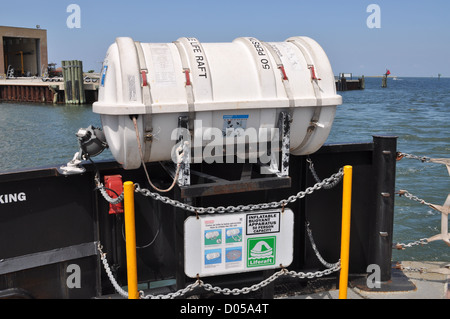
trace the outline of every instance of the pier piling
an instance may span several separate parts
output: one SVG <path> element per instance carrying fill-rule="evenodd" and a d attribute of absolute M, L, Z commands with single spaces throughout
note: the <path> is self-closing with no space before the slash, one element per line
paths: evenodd
<path fill-rule="evenodd" d="M 382 88 L 386 88 L 387 86 L 387 77 L 385 74 L 382 78 Z"/>
<path fill-rule="evenodd" d="M 68 104 L 84 104 L 86 100 L 85 97 L 83 75 L 83 66 L 82 61 L 74 60 L 72 61 L 62 61 L 63 75 L 64 79 L 65 95 L 65 102 Z"/>

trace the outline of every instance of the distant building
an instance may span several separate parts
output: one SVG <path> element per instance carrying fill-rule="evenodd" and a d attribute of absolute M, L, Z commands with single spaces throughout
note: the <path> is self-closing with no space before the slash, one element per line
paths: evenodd
<path fill-rule="evenodd" d="M 38 27 L 36 29 L 2 26 L 0 26 L 0 75 L 6 74 L 9 69 L 14 68 L 14 76 L 40 76 L 47 70 L 48 64 L 47 39 L 47 31 Z"/>

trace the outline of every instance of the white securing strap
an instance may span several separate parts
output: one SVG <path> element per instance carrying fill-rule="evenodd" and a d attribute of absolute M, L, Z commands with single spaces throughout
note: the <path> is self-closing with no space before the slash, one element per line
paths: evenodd
<path fill-rule="evenodd" d="M 280 57 L 278 54 L 270 44 L 264 42 L 260 42 L 264 47 L 272 56 L 275 59 L 277 66 L 281 73 L 282 82 L 286 93 L 286 95 L 289 101 L 289 112 L 291 115 L 291 119 L 292 117 L 293 110 L 295 106 L 295 103 L 290 85 L 289 80 Z"/>
<path fill-rule="evenodd" d="M 298 150 L 305 146 L 308 142 L 312 134 L 317 127 L 317 123 L 320 117 L 321 112 L 323 103 L 319 85 L 317 81 L 321 80 L 317 78 L 316 73 L 312 59 L 306 49 L 301 44 L 297 42 L 299 40 L 290 40 L 287 42 L 294 44 L 302 53 L 305 58 L 307 63 L 308 69 L 310 69 L 311 75 L 311 80 L 314 91 L 317 103 L 312 117 L 305 136 L 303 140 L 293 151 Z"/>
<path fill-rule="evenodd" d="M 186 84 L 185 86 L 186 90 L 186 94 L 188 106 L 189 128 L 192 134 L 194 128 L 195 112 L 195 100 L 193 91 L 192 82 L 190 76 L 190 70 L 186 54 L 182 44 L 178 41 L 173 42 L 176 46 L 180 55 L 181 60 L 182 64 L 183 72 L 186 78 Z"/>
<path fill-rule="evenodd" d="M 143 51 L 142 46 L 140 42 L 135 42 L 135 44 L 138 56 L 141 78 L 141 86 L 142 90 L 143 102 L 147 109 L 147 113 L 143 117 L 144 133 L 145 135 L 144 140 L 145 142 L 144 159 L 149 159 L 151 151 L 153 126 L 152 125 L 152 109 L 151 107 L 153 103 L 151 93 L 151 88 L 149 84 L 148 77 L 148 72 L 146 60 Z"/>

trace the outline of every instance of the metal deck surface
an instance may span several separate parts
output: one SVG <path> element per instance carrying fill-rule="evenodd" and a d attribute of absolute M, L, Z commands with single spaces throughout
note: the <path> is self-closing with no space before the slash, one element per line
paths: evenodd
<path fill-rule="evenodd" d="M 450 299 L 450 271 L 449 264 L 445 262 L 431 262 L 405 261 L 401 263 L 405 270 L 397 269 L 393 269 L 392 278 L 389 282 L 382 283 L 380 288 L 368 289 L 365 282 L 366 278 L 356 279 L 349 278 L 349 282 L 347 299 Z M 277 298 L 298 299 L 338 299 L 339 291 L 334 283 L 330 282 L 321 286 L 320 282 L 316 280 L 316 284 L 311 284 L 316 287 L 308 291 L 277 296 Z M 318 291 L 310 291 L 314 289 Z"/>

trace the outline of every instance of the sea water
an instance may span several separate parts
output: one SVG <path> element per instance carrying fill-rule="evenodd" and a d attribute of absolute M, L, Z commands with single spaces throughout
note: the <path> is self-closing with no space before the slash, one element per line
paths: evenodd
<path fill-rule="evenodd" d="M 338 107 L 333 127 L 327 142 L 329 143 L 369 141 L 372 135 L 383 135 L 398 136 L 397 147 L 399 152 L 434 158 L 450 158 L 450 78 L 399 78 L 395 80 L 389 77 L 387 88 L 381 88 L 381 78 L 366 78 L 366 90 L 338 92 L 343 98 L 343 104 Z M 397 162 L 396 181 L 396 190 L 404 189 L 429 203 L 443 205 L 450 191 L 450 176 L 445 166 L 441 164 L 424 163 L 419 160 L 405 158 Z M 440 233 L 441 214 L 427 206 L 396 195 L 395 202 L 394 229 L 394 243 L 408 243 Z M 393 252 L 393 260 L 429 260 L 450 261 L 450 248 L 442 240 L 423 245 Z"/>
<path fill-rule="evenodd" d="M 398 137 L 398 151 L 405 153 L 434 158 L 450 158 L 450 78 L 408 78 L 388 79 L 388 88 L 381 88 L 381 78 L 366 78 L 366 90 L 338 92 L 343 98 L 343 104 L 337 108 L 335 120 L 327 143 L 372 142 L 372 135 L 389 135 Z M 20 103 L 0 103 L 0 171 L 66 164 L 78 150 L 76 132 L 91 125 L 101 127 L 100 116 L 92 112 L 91 105 L 55 105 Z M 450 191 L 450 177 L 445 166 L 440 164 L 426 163 L 412 159 L 403 159 L 397 162 L 396 189 L 404 189 L 430 203 L 442 205 Z M 440 233 L 441 214 L 429 207 L 402 197 L 395 197 L 394 243 L 408 243 Z M 441 241 L 436 241 L 423 246 L 415 246 L 402 251 L 393 251 L 393 260 L 429 260 L 450 261 L 450 248 Z M 105 150 L 97 159 L 113 159 L 109 150 Z"/>

